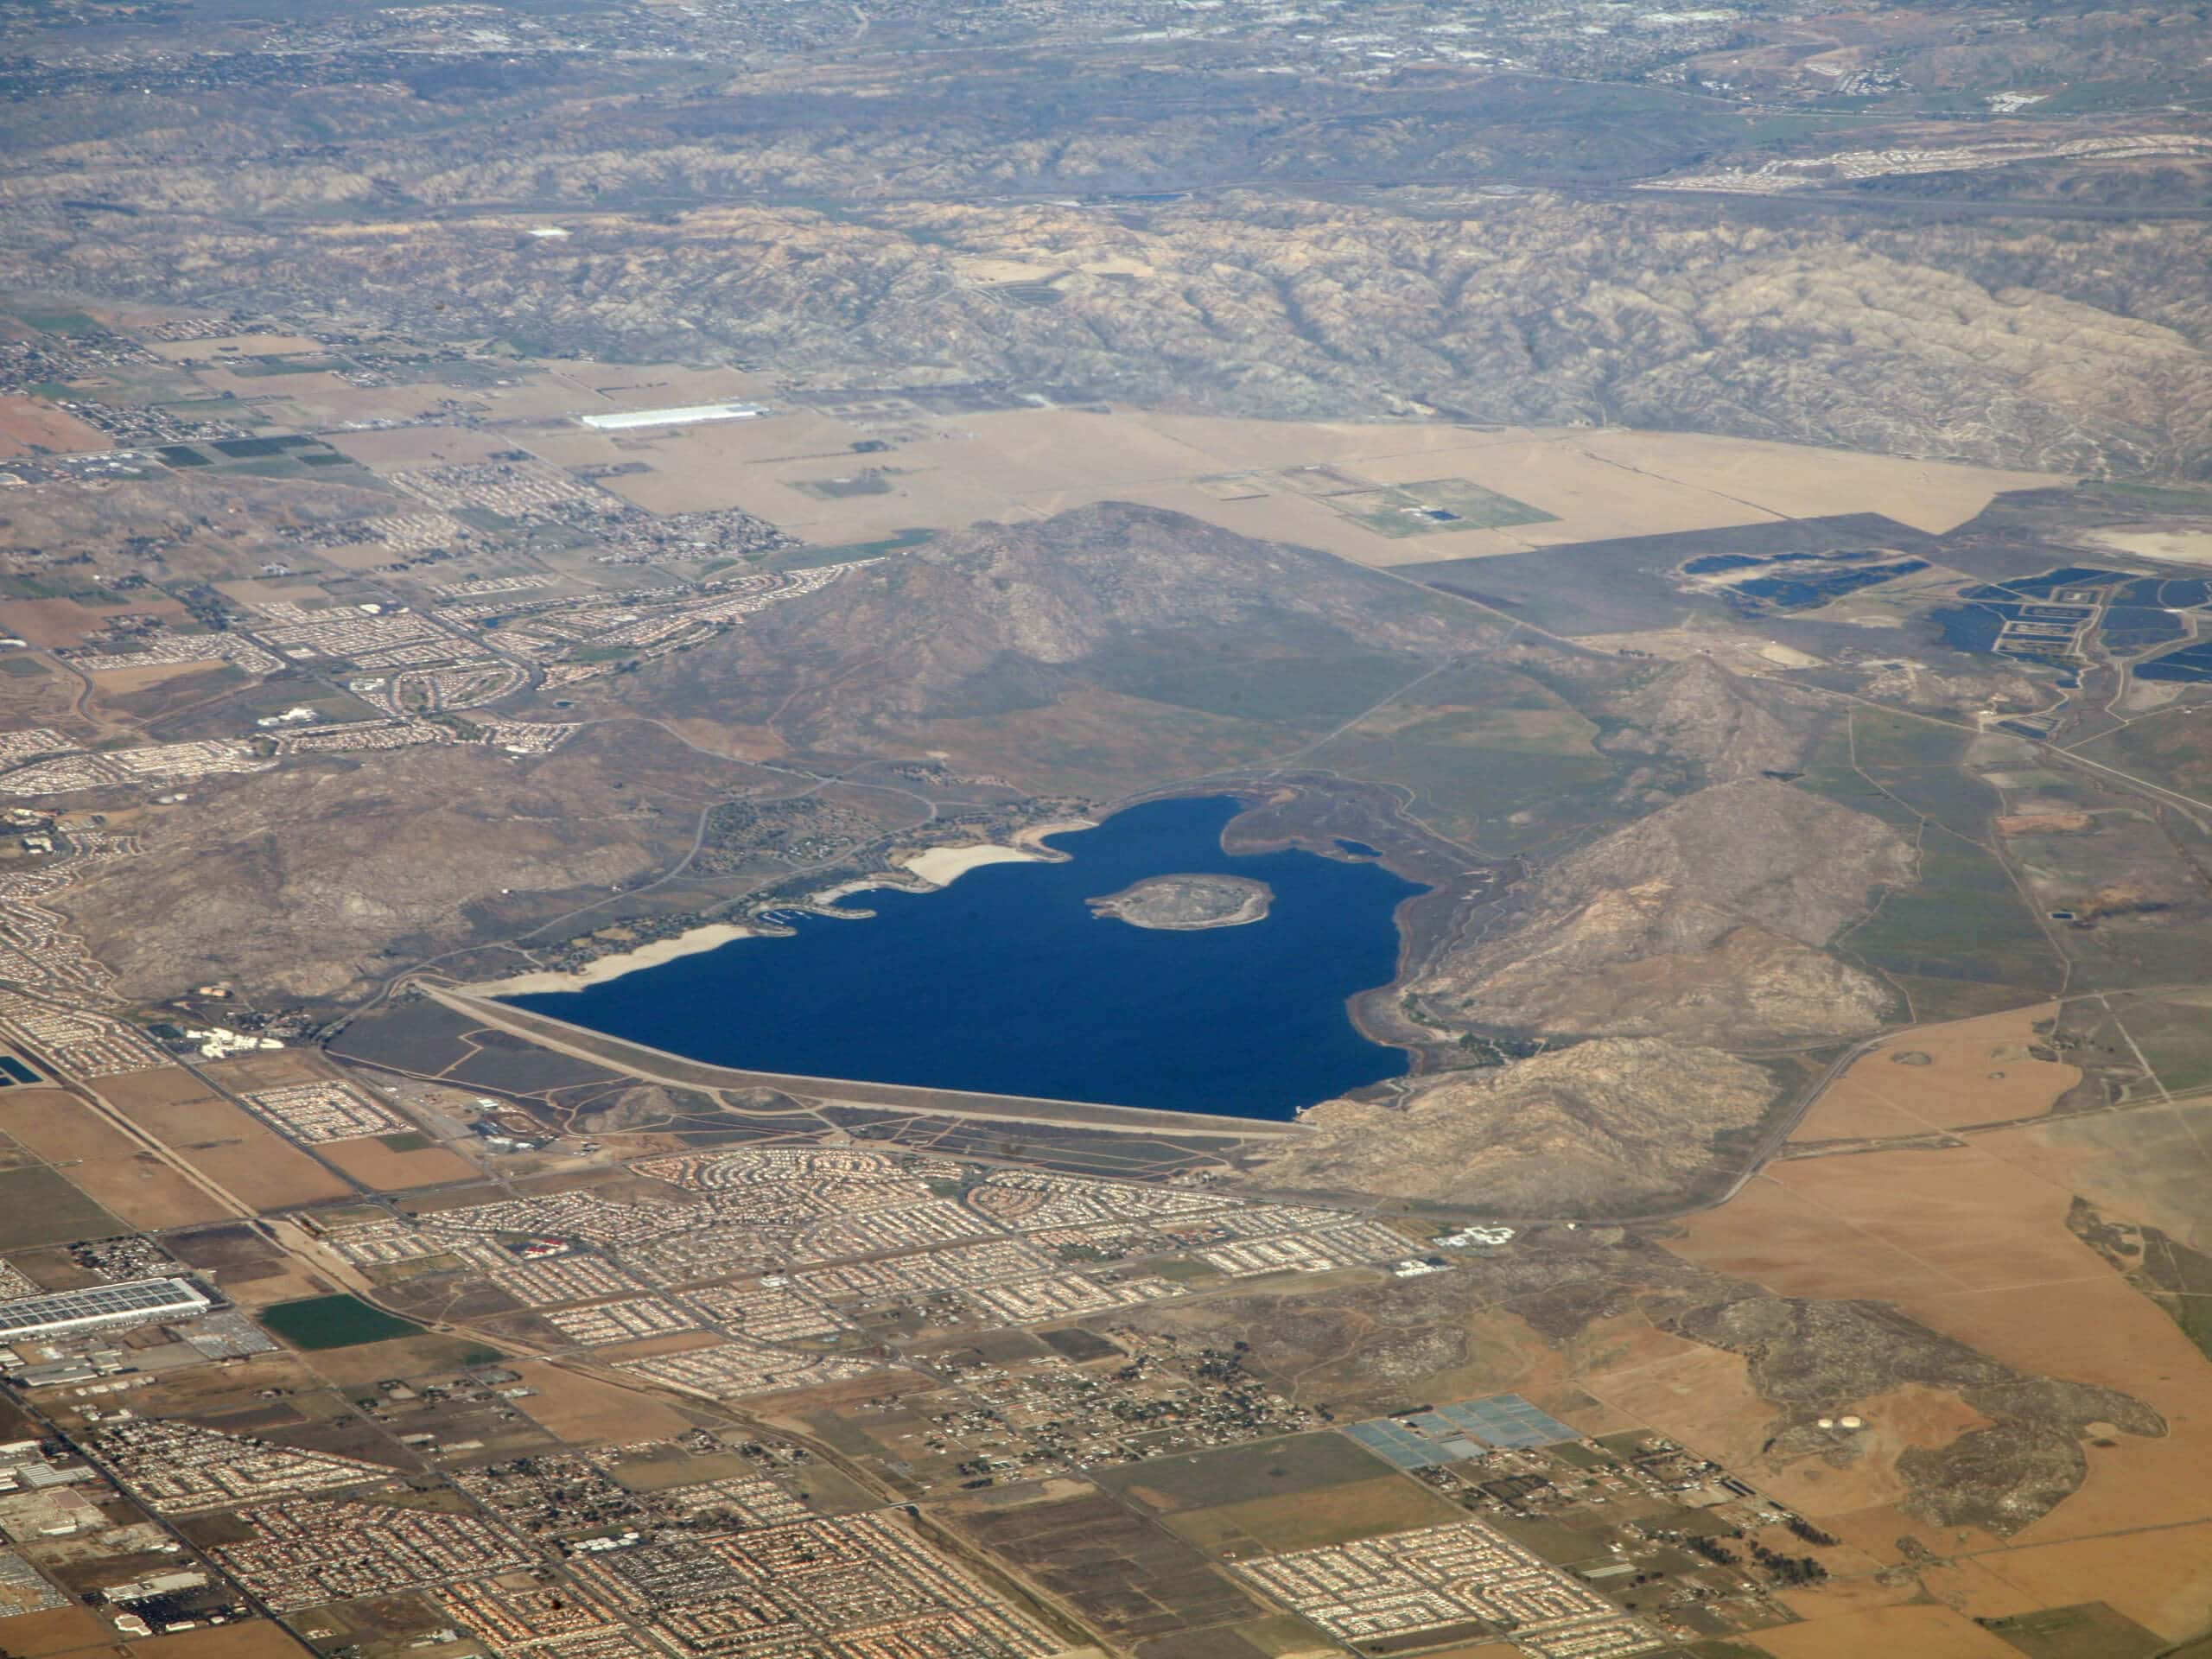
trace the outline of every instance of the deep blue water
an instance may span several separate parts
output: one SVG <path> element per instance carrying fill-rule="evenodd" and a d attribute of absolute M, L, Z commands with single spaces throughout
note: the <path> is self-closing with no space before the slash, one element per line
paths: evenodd
<path fill-rule="evenodd" d="M 1394 976 L 1398 945 L 1395 906 L 1420 888 L 1380 867 L 1294 851 L 1230 857 L 1220 833 L 1241 807 L 1231 797 L 1153 802 L 1120 812 L 1098 827 L 1050 838 L 1068 861 L 986 865 L 935 893 L 867 891 L 839 902 L 872 919 L 797 916 L 793 938 L 751 938 L 575 992 L 515 997 L 518 1006 L 702 1061 L 763 1071 L 1281 1120 L 1303 1106 L 1404 1071 L 1405 1052 L 1367 1041 L 1351 1021 L 1347 999 Z M 1154 875 L 1228 873 L 1266 882 L 1275 894 L 1268 917 L 1249 925 L 1187 931 L 1151 931 L 1094 914 L 1084 904 Z"/>

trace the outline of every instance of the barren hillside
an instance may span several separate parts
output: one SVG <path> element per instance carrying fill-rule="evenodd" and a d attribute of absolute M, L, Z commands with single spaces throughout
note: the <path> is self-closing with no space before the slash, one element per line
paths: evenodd
<path fill-rule="evenodd" d="M 1412 986 L 1431 1016 L 1446 1021 L 1574 1036 L 1657 1036 L 1731 1046 L 1783 1039 L 1860 1033 L 1878 1025 L 1890 997 L 1879 982 L 1827 955 L 1821 948 L 1885 887 L 1910 879 L 1914 863 L 1907 843 L 1880 821 L 1773 781 L 1752 780 L 1711 786 L 1563 858 L 1545 871 L 1485 929 L 1430 963 Z"/>

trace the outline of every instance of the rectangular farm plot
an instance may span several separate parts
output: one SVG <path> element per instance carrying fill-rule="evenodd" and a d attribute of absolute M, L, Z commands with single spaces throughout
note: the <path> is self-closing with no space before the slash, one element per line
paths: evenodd
<path fill-rule="evenodd" d="M 1331 494 L 1325 498 L 1332 508 L 1376 534 L 1395 538 L 1455 531 L 1502 528 L 1554 521 L 1554 515 L 1490 490 L 1465 479 L 1445 478 Z"/>
<path fill-rule="evenodd" d="M 1293 1495 L 1260 1498 L 1182 1512 L 1163 1519 L 1162 1524 L 1176 1535 L 1215 1555 L 1229 1559 L 1256 1557 L 1332 1546 L 1451 1522 L 1463 1512 L 1419 1483 L 1393 1474 L 1330 1488 L 1324 1499 Z"/>
<path fill-rule="evenodd" d="M 118 1097 L 117 1103 L 135 1124 L 182 1155 L 209 1179 L 256 1210 L 281 1208 L 352 1195 L 353 1188 L 244 1111 L 209 1095 L 180 1098 L 128 1103 Z M 116 1098 L 121 1091 L 110 1088 L 105 1090 Z"/>
<path fill-rule="evenodd" d="M 481 1173 L 461 1155 L 413 1132 L 404 1132 L 326 1143 L 318 1147 L 319 1155 L 366 1187 L 387 1192 L 472 1179 Z"/>
<path fill-rule="evenodd" d="M 67 1173 L 71 1185 L 132 1227 L 155 1230 L 228 1219 L 232 1212 L 226 1205 L 149 1152 L 130 1149 L 116 1156 L 71 1166 Z"/>
<path fill-rule="evenodd" d="M 1212 1653 L 1243 1659 L 1249 1650 L 1222 1638 L 1224 1626 L 1251 1618 L 1259 1605 L 1186 1542 L 1153 1528 L 1102 1493 L 1066 1482 L 1017 1493 L 998 1492 L 957 1501 L 940 1513 L 950 1526 L 1011 1562 L 1077 1610 L 1088 1622 L 1125 1643 L 1147 1643 L 1180 1632 L 1205 1632 Z"/>
<path fill-rule="evenodd" d="M 0 1172 L 0 1250 L 11 1250 L 82 1238 L 104 1236 L 130 1230 L 93 1199 L 53 1169 L 26 1167 Z"/>
<path fill-rule="evenodd" d="M 35 1090 L 0 1093 L 0 1129 L 36 1157 L 68 1169 L 68 1183 L 132 1226 L 159 1229 L 223 1218 L 229 1213 L 217 1200 L 96 1116 L 80 1102 L 59 1090 Z"/>
<path fill-rule="evenodd" d="M 259 1318 L 270 1330 L 300 1348 L 314 1351 L 353 1346 L 416 1334 L 422 1327 L 385 1313 L 349 1294 L 339 1294 L 278 1304 L 263 1310 Z"/>
<path fill-rule="evenodd" d="M 1313 1501 L 1318 1494 L 1388 1476 L 1390 1467 L 1363 1447 L 1325 1429 L 1264 1442 L 1221 1447 L 1192 1454 L 1157 1459 L 1094 1471 L 1093 1479 L 1157 1516 L 1294 1496 Z"/>

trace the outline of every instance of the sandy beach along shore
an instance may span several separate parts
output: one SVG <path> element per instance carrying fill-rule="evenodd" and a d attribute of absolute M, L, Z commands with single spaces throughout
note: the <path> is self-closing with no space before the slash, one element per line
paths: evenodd
<path fill-rule="evenodd" d="M 1015 835 L 1014 844 L 987 843 L 931 847 L 899 859 L 899 874 L 860 878 L 811 893 L 800 907 L 818 909 L 848 895 L 888 887 L 912 891 L 943 889 L 972 869 L 1004 862 L 1057 861 L 1067 856 L 1039 844 L 1043 836 L 1094 826 L 1087 820 L 1071 820 L 1031 825 Z M 738 938 L 787 932 L 782 928 L 714 923 L 599 958 L 575 972 L 537 971 L 465 988 L 471 995 L 498 997 L 576 991 L 684 957 L 709 950 Z M 865 912 L 849 912 L 853 919 L 861 919 Z"/>
<path fill-rule="evenodd" d="M 932 847 L 900 861 L 906 873 L 933 887 L 944 887 L 970 870 L 992 864 L 1014 861 L 1039 861 L 1039 854 L 1020 848 L 995 843 Z"/>
<path fill-rule="evenodd" d="M 714 923 L 695 927 L 677 935 L 644 944 L 630 950 L 599 957 L 577 972 L 537 971 L 468 987 L 471 995 L 495 997 L 576 991 L 688 956 L 710 950 L 739 938 L 753 937 L 755 930 L 734 924 Z"/>
<path fill-rule="evenodd" d="M 1045 838 L 1059 834 L 1096 828 L 1097 821 L 1080 818 L 1039 822 L 1016 830 L 1013 838 L 1014 845 L 1043 857 L 1054 860 L 1065 859 L 1069 855 L 1042 846 Z"/>

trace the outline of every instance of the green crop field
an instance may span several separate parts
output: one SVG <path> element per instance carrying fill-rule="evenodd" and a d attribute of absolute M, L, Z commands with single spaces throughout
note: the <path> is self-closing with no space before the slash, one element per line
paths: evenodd
<path fill-rule="evenodd" d="M 1462 479 L 1441 479 L 1325 497 L 1327 505 L 1370 530 L 1392 538 L 1552 522 L 1555 516 Z"/>
<path fill-rule="evenodd" d="M 14 1249 L 113 1235 L 129 1230 L 103 1208 L 55 1171 L 41 1166 L 0 1171 L 0 1249 Z"/>
<path fill-rule="evenodd" d="M 350 1294 L 340 1294 L 276 1304 L 262 1312 L 260 1321 L 270 1331 L 298 1348 L 315 1351 L 348 1347 L 420 1333 L 423 1327 L 373 1307 Z"/>

